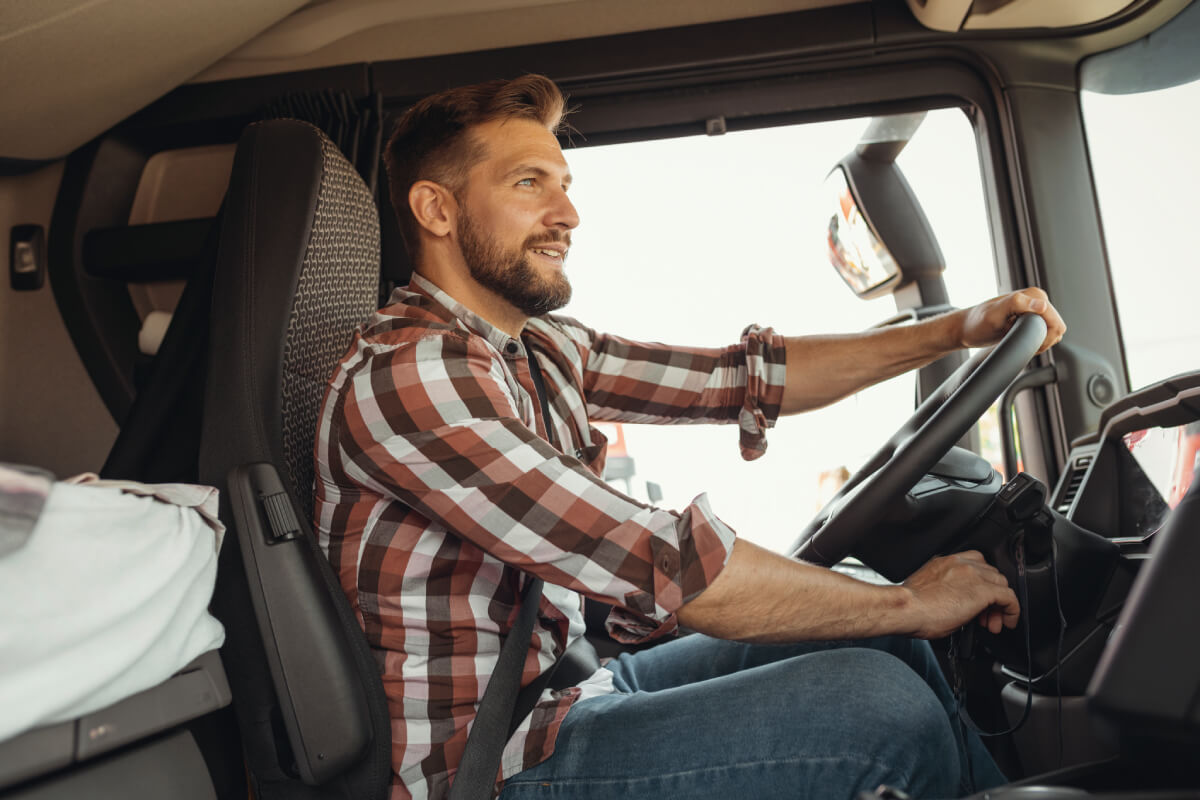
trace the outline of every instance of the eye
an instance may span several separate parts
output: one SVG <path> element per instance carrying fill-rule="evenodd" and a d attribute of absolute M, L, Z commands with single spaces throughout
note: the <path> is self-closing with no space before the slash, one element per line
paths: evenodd
<path fill-rule="evenodd" d="M 527 177 L 519 180 L 516 185 L 525 186 L 533 186 L 535 179 L 531 177 Z"/>

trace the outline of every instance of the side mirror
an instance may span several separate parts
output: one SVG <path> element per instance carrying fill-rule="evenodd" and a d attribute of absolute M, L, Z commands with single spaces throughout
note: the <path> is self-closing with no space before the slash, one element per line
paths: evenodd
<path fill-rule="evenodd" d="M 861 298 L 868 299 L 895 292 L 904 287 L 931 279 L 939 283 L 945 262 L 931 227 L 914 193 L 894 160 L 897 150 L 860 145 L 858 149 L 844 157 L 833 167 L 825 182 L 825 194 L 831 207 L 827 228 L 827 242 L 831 262 L 847 285 Z M 945 302 L 944 297 L 925 297 L 927 303 Z"/>
<path fill-rule="evenodd" d="M 838 165 L 829 173 L 824 186 L 824 195 L 833 199 L 834 213 L 828 218 L 827 241 L 830 261 L 846 284 L 860 297 L 869 297 L 883 294 L 890 284 L 897 283 L 901 273 L 891 253 L 878 237 L 861 211 L 847 180 L 843 167 Z"/>

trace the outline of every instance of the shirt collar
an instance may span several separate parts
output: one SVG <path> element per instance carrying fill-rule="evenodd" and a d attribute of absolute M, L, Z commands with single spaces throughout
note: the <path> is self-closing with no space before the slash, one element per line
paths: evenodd
<path fill-rule="evenodd" d="M 496 327 L 462 304 L 423 275 L 414 272 L 407 287 L 408 291 L 426 296 L 442 307 L 466 329 L 486 339 L 495 349 L 508 358 L 525 357 L 525 348 L 519 337 L 513 337 Z"/>

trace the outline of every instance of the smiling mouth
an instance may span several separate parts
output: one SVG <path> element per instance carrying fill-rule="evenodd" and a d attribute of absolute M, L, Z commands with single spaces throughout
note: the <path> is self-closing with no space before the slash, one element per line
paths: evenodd
<path fill-rule="evenodd" d="M 539 255 L 550 258 L 556 261 L 561 262 L 565 260 L 566 254 L 565 250 L 552 249 L 541 247 L 530 247 L 530 251 Z"/>

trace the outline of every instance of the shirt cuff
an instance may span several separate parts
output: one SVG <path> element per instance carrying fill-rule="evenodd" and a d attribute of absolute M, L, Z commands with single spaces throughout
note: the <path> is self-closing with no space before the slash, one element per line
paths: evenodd
<path fill-rule="evenodd" d="M 616 606 L 607 619 L 606 626 L 610 635 L 620 642 L 637 643 L 657 639 L 674 633 L 678 626 L 676 615 L 677 610 L 705 590 L 722 570 L 730 555 L 737 534 L 711 511 L 707 495 L 701 494 L 685 509 L 674 524 L 652 534 L 649 544 L 653 575 L 654 592 L 653 597 L 643 592 L 632 593 L 624 598 L 624 607 Z"/>
<path fill-rule="evenodd" d="M 746 461 L 758 459 L 767 449 L 766 430 L 774 425 L 780 413 L 786 379 L 786 350 L 784 338 L 770 329 L 751 324 L 743 333 L 747 379 L 743 405 L 738 417 L 741 454 Z"/>

